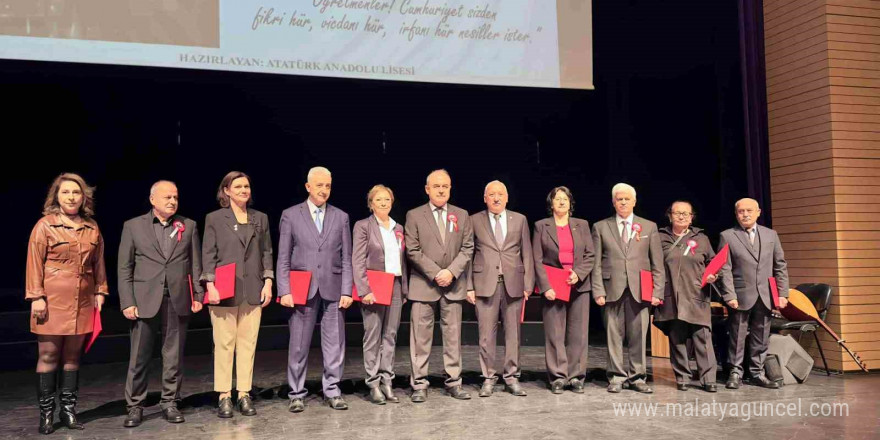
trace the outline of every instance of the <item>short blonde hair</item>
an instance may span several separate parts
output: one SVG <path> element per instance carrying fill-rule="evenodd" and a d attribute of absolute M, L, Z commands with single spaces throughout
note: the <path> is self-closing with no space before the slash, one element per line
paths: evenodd
<path fill-rule="evenodd" d="M 624 183 L 618 183 L 613 186 L 611 193 L 613 201 L 616 197 L 619 192 L 627 192 L 631 194 L 634 199 L 637 198 L 636 191 L 634 187 L 628 184 Z"/>
<path fill-rule="evenodd" d="M 372 213 L 372 201 L 378 192 L 383 191 L 383 190 L 388 192 L 390 196 L 392 203 L 394 202 L 394 194 L 392 190 L 388 187 L 382 184 L 377 184 L 372 187 L 369 191 L 367 196 L 368 208 Z"/>
<path fill-rule="evenodd" d="M 332 174 L 331 174 L 330 170 L 325 167 L 321 166 L 312 167 L 308 172 L 307 177 L 307 182 L 311 182 L 314 176 L 321 174 L 325 174 L 332 178 Z"/>

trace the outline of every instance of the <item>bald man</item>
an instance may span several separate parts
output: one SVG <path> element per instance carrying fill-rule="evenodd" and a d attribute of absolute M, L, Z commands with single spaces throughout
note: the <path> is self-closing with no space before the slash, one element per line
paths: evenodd
<path fill-rule="evenodd" d="M 729 319 L 729 338 L 728 357 L 730 365 L 730 375 L 725 387 L 729 389 L 739 389 L 744 369 L 743 365 L 746 347 L 748 345 L 749 367 L 752 384 L 773 389 L 779 388 L 779 384 L 766 378 L 763 367 L 768 347 L 772 309 L 774 305 L 772 301 L 769 278 L 775 277 L 779 293 L 779 308 L 786 308 L 789 286 L 787 266 L 779 238 L 775 231 L 757 224 L 761 211 L 757 200 L 746 198 L 735 203 L 735 213 L 739 226 L 721 232 L 719 243 L 719 250 L 728 244 L 730 254 L 727 262 L 721 269 L 721 295 L 730 308 Z"/>
<path fill-rule="evenodd" d="M 118 287 L 121 309 L 126 319 L 132 320 L 130 361 L 124 390 L 128 411 L 124 426 L 132 429 L 142 423 L 143 406 L 147 397 L 148 371 L 156 334 L 162 332 L 162 392 L 160 402 L 163 416 L 169 423 L 182 423 L 185 419 L 177 407 L 182 383 L 184 350 L 190 316 L 202 309 L 203 289 L 200 284 L 190 282 L 201 277 L 201 244 L 196 222 L 177 214 L 179 200 L 177 187 L 173 182 L 159 181 L 152 186 L 149 198 L 152 208 L 148 213 L 125 222 L 120 241 L 118 259 Z"/>
<path fill-rule="evenodd" d="M 534 288 L 535 273 L 528 222 L 524 215 L 506 209 L 508 198 L 507 188 L 501 181 L 492 181 L 484 189 L 484 199 L 487 209 L 471 216 L 471 222 L 474 232 L 474 259 L 469 268 L 467 300 L 476 306 L 479 332 L 480 359 L 483 381 L 479 397 L 491 397 L 498 378 L 496 374 L 496 343 L 499 315 L 504 329 L 505 353 L 502 376 L 508 391 L 515 396 L 527 396 L 518 381 L 520 374 L 519 365 L 520 319 L 524 302 Z"/>

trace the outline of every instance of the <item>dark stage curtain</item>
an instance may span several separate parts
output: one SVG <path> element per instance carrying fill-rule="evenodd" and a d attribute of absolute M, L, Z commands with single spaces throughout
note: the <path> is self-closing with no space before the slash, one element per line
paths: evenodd
<path fill-rule="evenodd" d="M 757 200 L 762 208 L 761 223 L 772 227 L 770 188 L 768 122 L 764 49 L 763 12 L 762 0 L 739 0 L 739 26 L 742 87 L 744 134 L 748 191 L 751 197 Z"/>

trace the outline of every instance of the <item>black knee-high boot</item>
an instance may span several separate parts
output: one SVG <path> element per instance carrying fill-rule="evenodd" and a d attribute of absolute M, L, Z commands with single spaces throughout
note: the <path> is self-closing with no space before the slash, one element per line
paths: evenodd
<path fill-rule="evenodd" d="M 48 373 L 38 373 L 38 400 L 40 412 L 39 432 L 42 434 L 51 434 L 54 430 L 54 422 L 56 383 L 57 372 L 53 371 Z"/>
<path fill-rule="evenodd" d="M 65 371 L 62 372 L 62 377 L 59 400 L 60 402 L 60 419 L 65 426 L 69 429 L 73 429 L 80 430 L 85 429 L 83 425 L 77 421 L 75 408 L 78 396 L 78 371 Z"/>

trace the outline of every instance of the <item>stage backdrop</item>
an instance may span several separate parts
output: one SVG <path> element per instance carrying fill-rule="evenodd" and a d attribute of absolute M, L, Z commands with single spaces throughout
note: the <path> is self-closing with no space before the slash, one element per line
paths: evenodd
<path fill-rule="evenodd" d="M 0 58 L 189 68 L 391 80 L 565 88 L 592 88 L 591 0 L 583 0 L 105 0 L 0 0 Z"/>
<path fill-rule="evenodd" d="M 431 168 L 446 167 L 453 177 L 452 202 L 474 213 L 486 208 L 482 201 L 484 185 L 495 177 L 506 182 L 511 193 L 510 208 L 526 214 L 531 223 L 547 216 L 545 196 L 554 185 L 569 185 L 576 198 L 575 215 L 593 222 L 612 215 L 610 187 L 623 180 L 638 188 L 637 213 L 665 226 L 664 209 L 676 198 L 692 199 L 698 212 L 696 224 L 705 228 L 714 242 L 722 229 L 734 225 L 733 202 L 747 194 L 736 4 L 691 0 L 672 3 L 643 0 L 596 3 L 596 91 L 562 90 L 362 80 L 217 71 L 0 60 L 0 94 L 7 112 L 0 122 L 4 151 L 11 152 L 0 175 L 0 189 L 7 243 L 0 255 L 0 355 L 9 360 L 1 368 L 32 368 L 36 350 L 30 333 L 23 289 L 28 235 L 38 218 L 50 181 L 62 171 L 77 171 L 97 188 L 97 219 L 105 238 L 112 293 L 105 313 L 106 333 L 85 361 L 97 361 L 128 356 L 128 324 L 120 314 L 116 285 L 116 256 L 123 221 L 148 212 L 148 189 L 157 178 L 176 180 L 181 194 L 180 213 L 203 223 L 206 214 L 218 207 L 214 197 L 221 177 L 232 168 L 245 171 L 253 177 L 255 208 L 269 214 L 273 244 L 277 246 L 279 216 L 285 208 L 305 200 L 304 176 L 311 165 L 329 166 L 334 175 L 331 203 L 347 211 L 353 221 L 367 217 L 366 192 L 378 182 L 395 190 L 394 219 L 403 220 L 407 210 L 426 202 L 424 179 Z M 286 347 L 288 311 L 273 304 L 264 313 L 259 348 Z M 542 345 L 541 299 L 528 303 L 523 344 Z M 210 353 L 210 321 L 204 312 L 194 319 L 188 351 Z M 477 343 L 473 307 L 465 307 L 464 343 Z M 600 307 L 592 307 L 591 334 L 598 345 L 603 341 Z M 345 316 L 352 330 L 360 325 L 360 311 L 354 307 Z M 409 315 L 405 310 L 399 335 L 407 335 Z M 356 332 L 347 339 L 354 347 L 360 343 Z"/>

